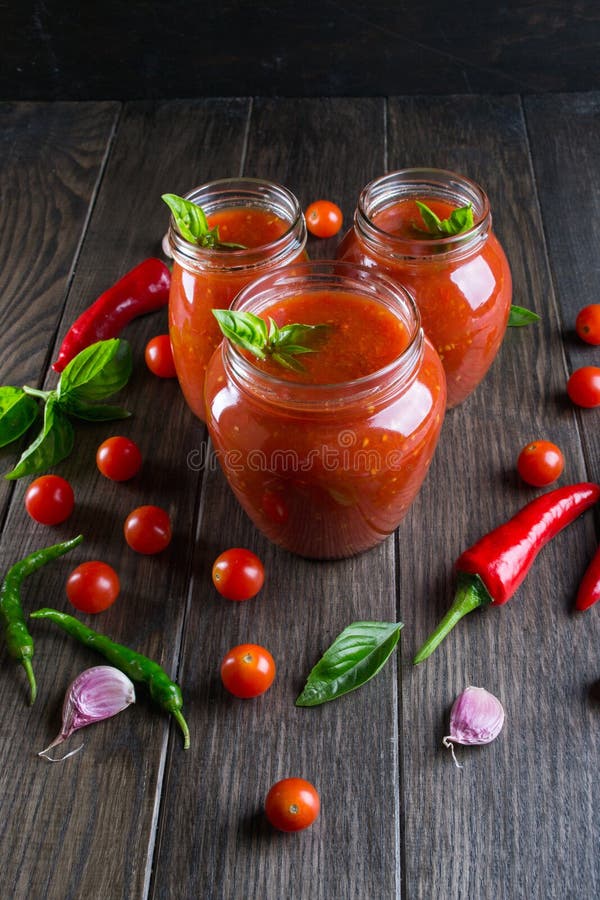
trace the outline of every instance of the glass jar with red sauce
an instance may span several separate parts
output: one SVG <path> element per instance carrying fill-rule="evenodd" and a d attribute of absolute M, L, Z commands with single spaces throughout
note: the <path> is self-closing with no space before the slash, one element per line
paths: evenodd
<path fill-rule="evenodd" d="M 182 237 L 172 217 L 167 239 L 174 261 L 169 300 L 169 330 L 177 376 L 186 401 L 194 413 L 201 419 L 205 419 L 203 392 L 206 366 L 222 336 L 211 310 L 215 308 L 228 308 L 238 291 L 252 280 L 276 267 L 304 258 L 306 239 L 305 221 L 298 200 L 288 189 L 271 182 L 249 178 L 219 180 L 205 184 L 185 195 L 186 199 L 199 205 L 205 211 L 210 229 L 219 226 L 219 241 L 243 245 L 245 249 L 215 249 L 198 246 Z"/>
<path fill-rule="evenodd" d="M 354 226 L 341 241 L 337 256 L 378 270 L 407 288 L 413 295 L 420 310 L 423 327 L 442 360 L 447 378 L 448 406 L 455 406 L 466 398 L 482 380 L 498 352 L 507 326 L 512 294 L 512 281 L 508 261 L 493 231 L 489 200 L 484 191 L 469 179 L 448 171 L 431 169 L 404 169 L 376 179 L 363 189 L 355 212 Z M 447 219 L 455 209 L 471 204 L 474 225 L 458 235 L 431 237 L 421 231 L 425 227 L 416 200 L 426 204 L 441 219 Z"/>
<path fill-rule="evenodd" d="M 274 319 L 278 326 L 294 323 L 328 326 L 310 352 L 297 357 L 304 371 L 287 370 L 272 359 L 258 360 L 226 339 L 214 354 L 207 369 L 205 394 L 209 432 L 220 463 L 234 493 L 256 526 L 273 542 L 301 556 L 316 558 L 343 558 L 367 550 L 390 535 L 405 516 L 424 479 L 437 444 L 446 404 L 445 376 L 438 356 L 421 328 L 418 309 L 406 290 L 362 267 L 336 260 L 292 265 L 255 281 L 238 295 L 232 309 Z"/>

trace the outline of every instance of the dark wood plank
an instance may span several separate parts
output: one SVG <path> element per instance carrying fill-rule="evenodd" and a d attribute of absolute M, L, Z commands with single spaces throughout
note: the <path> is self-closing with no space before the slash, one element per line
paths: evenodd
<path fill-rule="evenodd" d="M 390 100 L 389 168 L 415 164 L 454 168 L 481 183 L 490 195 L 496 229 L 512 265 L 515 302 L 535 309 L 544 317 L 541 326 L 509 334 L 486 380 L 465 404 L 447 414 L 439 447 L 426 484 L 398 538 L 400 550 L 400 609 L 406 622 L 403 667 L 403 781 L 406 881 L 408 897 L 549 898 L 563 896 L 596 896 L 598 873 L 590 811 L 598 808 L 597 781 L 593 788 L 590 761 L 599 750 L 588 693 L 593 657 L 587 640 L 598 624 L 571 616 L 575 591 L 593 536 L 593 517 L 581 518 L 547 547 L 516 598 L 508 606 L 472 613 L 426 663 L 415 669 L 410 661 L 414 651 L 450 603 L 455 584 L 451 566 L 460 552 L 538 493 L 518 482 L 514 466 L 519 449 L 536 436 L 555 440 L 565 452 L 568 467 L 563 484 L 588 477 L 574 410 L 563 401 L 565 336 L 550 276 L 524 121 L 518 98 L 475 98 Z M 469 684 L 484 686 L 503 700 L 507 718 L 503 735 L 488 748 L 458 750 L 465 771 L 458 772 L 441 744 L 453 699 Z"/>
<path fill-rule="evenodd" d="M 60 3 L 50 1 L 41 6 L 31 3 L 4 3 L 0 57 L 4 96 L 25 99 L 132 98 L 259 95 L 266 96 L 384 96 L 394 93 L 422 93 L 590 90 L 598 85 L 598 8 L 594 0 L 579 0 L 575 6 L 565 0 L 541 3 L 524 0 L 479 5 L 475 16 L 468 0 L 426 0 L 418 4 L 396 4 L 372 0 L 368 6 L 358 0 L 308 0 L 301 6 L 293 0 L 269 0 L 259 5 L 238 0 L 223 0 L 200 17 L 194 4 L 173 0 L 168 11 L 155 0 L 139 0 L 134 5 L 105 0 L 101 16 L 90 8 L 68 16 Z"/>
<path fill-rule="evenodd" d="M 357 619 L 396 620 L 393 539 L 356 559 L 330 563 L 309 562 L 268 545 L 237 507 L 219 470 L 210 465 L 205 474 L 201 523 L 194 559 L 182 676 L 194 689 L 192 708 L 195 738 L 188 758 L 173 750 L 163 807 L 153 897 L 176 897 L 183 883 L 190 895 L 215 898 L 238 896 L 343 900 L 352 897 L 396 898 L 400 888 L 396 674 L 393 660 L 376 680 L 357 693 L 313 710 L 295 708 L 294 701 L 311 667 L 343 627 Z M 350 211 L 361 186 L 383 168 L 383 101 L 257 101 L 252 118 L 245 172 L 285 182 L 306 202 L 326 192 Z M 270 784 L 291 774 L 314 781 L 322 795 L 322 816 L 309 831 L 291 839 L 268 828 L 261 810 Z M 229 648 L 246 640 L 268 646 L 278 664 L 278 677 L 268 693 L 254 701 L 237 701 L 226 694 L 219 680 L 219 663 Z M 259 597 L 242 605 L 220 600 L 210 583 L 211 563 L 224 548 L 237 545 L 251 547 L 264 560 L 268 577 Z M 331 135 L 344 133 L 344 143 L 331 140 Z M 311 242 L 312 255 L 326 249 Z"/>
<path fill-rule="evenodd" d="M 90 205 L 93 199 L 119 106 L 115 103 L 83 104 L 59 103 L 55 104 L 1 103 L 0 108 L 0 185 L 3 225 L 0 249 L 0 384 L 39 386 L 48 360 L 49 346 L 53 343 Z M 24 444 L 19 442 L 0 450 L 0 461 L 3 472 L 12 468 Z M 4 520 L 12 486 L 0 479 L 0 523 Z"/>
<path fill-rule="evenodd" d="M 26 707 L 23 675 L 2 650 L 0 686 L 5 721 L 13 723 L 2 731 L 2 790 L 4 814 L 0 826 L 3 878 L 7 895 L 47 897 L 141 897 L 147 891 L 170 720 L 150 702 L 146 688 L 139 688 L 137 706 L 101 728 L 88 730 L 83 753 L 62 765 L 49 766 L 34 755 L 58 730 L 60 705 L 68 684 L 82 669 L 103 661 L 51 627 L 36 623 L 36 669 L 41 694 L 32 710 Z M 2 553 L 3 566 L 35 548 L 82 530 L 87 540 L 77 552 L 31 579 L 22 596 L 27 611 L 45 604 L 69 610 L 63 587 L 65 576 L 77 562 L 98 557 L 113 565 L 121 575 L 122 593 L 116 604 L 100 617 L 82 617 L 99 630 L 154 658 L 175 676 L 186 611 L 186 592 L 199 486 L 198 474 L 186 465 L 186 449 L 197 444 L 202 431 L 181 400 L 176 382 L 159 382 L 143 366 L 143 349 L 150 336 L 166 329 L 166 312 L 133 322 L 124 334 L 132 343 L 136 370 L 122 400 L 135 413 L 131 420 L 103 426 L 78 427 L 75 453 L 56 469 L 72 482 L 78 502 L 68 522 L 54 530 L 31 524 L 23 508 L 23 483 L 17 486 L 6 525 Z M 159 195 L 166 190 L 183 191 L 200 180 L 240 168 L 246 130 L 248 101 L 134 104 L 124 110 L 69 294 L 59 337 L 89 301 L 144 257 L 156 252 L 169 219 Z M 160 557 L 141 557 L 128 549 L 121 535 L 122 523 L 130 510 L 147 502 L 167 507 L 174 522 L 174 542 Z M 95 449 L 105 436 L 125 432 L 138 442 L 146 462 L 138 478 L 127 484 L 108 483 L 94 468 Z M 175 753 L 184 757 L 180 734 L 171 729 Z M 192 708 L 193 689 L 185 689 L 185 700 Z M 42 178 L 39 196 L 46 196 Z"/>

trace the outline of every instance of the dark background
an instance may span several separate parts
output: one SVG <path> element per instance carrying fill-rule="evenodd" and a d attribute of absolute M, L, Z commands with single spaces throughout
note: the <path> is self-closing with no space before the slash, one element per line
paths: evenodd
<path fill-rule="evenodd" d="M 380 0 L 285 0 L 267 3 L 225 0 L 155 2 L 114 0 L 78 2 L 0 0 L 0 99 L 21 100 L 175 98 L 211 96 L 381 96 L 426 93 L 533 93 L 594 90 L 600 87 L 600 3 L 596 0 L 543 2 L 436 0 L 384 2 Z"/>

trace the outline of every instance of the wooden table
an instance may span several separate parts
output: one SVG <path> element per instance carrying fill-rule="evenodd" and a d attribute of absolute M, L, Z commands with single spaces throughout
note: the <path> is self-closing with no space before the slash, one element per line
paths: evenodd
<path fill-rule="evenodd" d="M 159 661 L 182 685 L 193 745 L 184 753 L 179 729 L 138 689 L 138 703 L 116 718 L 86 730 L 84 751 L 53 766 L 35 756 L 59 732 L 62 698 L 72 678 L 102 659 L 45 623 L 33 623 L 39 696 L 29 708 L 23 671 L 0 648 L 1 748 L 0 866 L 3 897 L 67 900 L 118 898 L 252 898 L 310 900 L 593 898 L 600 896 L 600 702 L 600 609 L 573 615 L 575 589 L 599 539 L 599 511 L 581 517 L 546 548 L 512 604 L 470 615 L 426 664 L 413 668 L 412 654 L 452 599 L 453 562 L 461 550 L 537 494 L 515 476 L 516 453 L 531 439 L 544 436 L 561 445 L 568 463 L 561 483 L 600 479 L 600 412 L 576 409 L 565 396 L 566 374 L 582 364 L 599 364 L 599 351 L 574 337 L 574 319 L 579 307 L 600 299 L 600 94 L 300 100 L 208 99 L 172 102 L 1 104 L 0 383 L 55 386 L 49 365 L 68 326 L 95 297 L 142 258 L 159 252 L 168 217 L 159 195 L 239 173 L 282 181 L 306 203 L 321 196 L 336 199 L 349 222 L 360 188 L 383 171 L 413 165 L 445 166 L 468 175 L 486 187 L 514 276 L 514 302 L 540 312 L 541 324 L 509 333 L 486 380 L 469 400 L 446 416 L 438 451 L 424 486 L 398 533 L 372 551 L 344 562 L 306 562 L 269 545 L 242 514 L 215 465 L 194 466 L 207 442 L 204 427 L 188 412 L 175 381 L 159 381 L 144 368 L 145 341 L 166 328 L 166 314 L 156 314 L 127 326 L 136 369 L 121 399 L 135 414 L 128 422 L 77 427 L 75 452 L 55 469 L 75 486 L 76 509 L 67 523 L 52 529 L 31 522 L 22 501 L 29 478 L 0 484 L 3 569 L 32 550 L 83 531 L 85 544 L 27 581 L 21 594 L 26 611 L 48 604 L 69 611 L 64 579 L 78 561 L 100 557 L 121 574 L 122 594 L 112 609 L 86 622 Z M 401 648 L 375 680 L 353 694 L 313 710 L 293 706 L 309 670 L 341 629 L 355 619 L 403 620 Z M 468 684 L 483 686 L 500 697 L 506 707 L 506 728 L 491 746 L 456 751 L 465 769 L 458 771 L 441 743 L 455 696 Z M 306 776 L 321 790 L 322 814 L 313 828 L 294 836 L 273 832 L 262 815 L 263 798 L 273 781 L 288 775 Z M 217 670 L 227 648 L 247 640 L 267 645 L 278 663 L 278 678 L 269 692 L 255 701 L 235 701 L 221 686 Z M 210 565 L 221 549 L 245 545 L 262 556 L 269 576 L 260 597 L 243 605 L 223 601 L 211 586 Z M 176 531 L 170 549 L 155 558 L 135 555 L 120 536 L 127 513 L 144 502 L 168 508 Z M 111 484 L 95 470 L 95 450 L 106 435 L 124 432 L 138 442 L 146 459 L 141 474 L 129 484 Z M 332 256 L 336 243 L 311 240 L 311 256 Z M 3 471 L 9 471 L 24 444 L 2 450 Z"/>

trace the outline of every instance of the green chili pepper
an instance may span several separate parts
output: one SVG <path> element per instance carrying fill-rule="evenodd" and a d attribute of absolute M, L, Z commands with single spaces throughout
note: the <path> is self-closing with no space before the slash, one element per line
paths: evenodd
<path fill-rule="evenodd" d="M 152 698 L 165 710 L 173 715 L 181 728 L 184 736 L 184 749 L 189 749 L 190 739 L 188 726 L 182 713 L 183 701 L 179 685 L 171 680 L 159 664 L 126 646 L 116 643 L 109 638 L 94 631 L 70 615 L 48 608 L 43 608 L 31 613 L 31 618 L 50 620 L 87 647 L 94 649 L 134 681 L 147 684 Z"/>
<path fill-rule="evenodd" d="M 73 539 L 33 552 L 10 568 L 7 573 L 0 588 L 0 619 L 2 623 L 10 655 L 24 666 L 30 688 L 30 704 L 36 700 L 37 688 L 31 660 L 34 654 L 34 645 L 25 620 L 20 599 L 20 589 L 23 579 L 48 563 L 66 553 L 82 542 L 83 536 L 79 535 Z"/>

